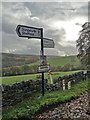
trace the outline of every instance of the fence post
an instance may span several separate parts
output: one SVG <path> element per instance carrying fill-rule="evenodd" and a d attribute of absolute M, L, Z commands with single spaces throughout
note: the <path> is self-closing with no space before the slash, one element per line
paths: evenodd
<path fill-rule="evenodd" d="M 63 90 L 65 90 L 65 80 L 62 80 L 63 86 Z"/>
<path fill-rule="evenodd" d="M 68 84 L 68 90 L 71 89 L 71 81 L 69 81 Z"/>

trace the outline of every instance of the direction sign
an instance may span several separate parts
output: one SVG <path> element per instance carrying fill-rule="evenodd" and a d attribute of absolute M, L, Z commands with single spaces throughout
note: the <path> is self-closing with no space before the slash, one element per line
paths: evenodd
<path fill-rule="evenodd" d="M 39 65 L 39 72 L 47 72 L 50 68 L 51 67 L 47 64 L 48 65 Z"/>
<path fill-rule="evenodd" d="M 18 25 L 16 29 L 16 31 L 19 37 L 23 37 L 34 38 L 41 38 L 41 28 L 38 28 L 26 26 L 22 25 Z"/>
<path fill-rule="evenodd" d="M 52 39 L 44 38 L 43 39 L 43 47 L 46 48 L 54 48 L 55 45 L 53 40 Z"/>

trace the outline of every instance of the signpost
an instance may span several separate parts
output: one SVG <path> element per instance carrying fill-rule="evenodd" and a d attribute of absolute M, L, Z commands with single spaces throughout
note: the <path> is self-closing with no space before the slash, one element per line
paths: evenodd
<path fill-rule="evenodd" d="M 41 51 L 42 59 L 44 59 L 44 55 L 43 42 L 43 29 L 41 29 Z M 42 72 L 42 96 L 44 96 L 44 72 Z"/>
<path fill-rule="evenodd" d="M 44 55 L 42 59 L 42 55 L 40 55 L 40 61 L 41 59 L 39 67 L 39 72 L 48 72 L 50 68 L 50 65 L 48 64 L 46 56 Z"/>
<path fill-rule="evenodd" d="M 33 38 L 37 38 L 41 39 L 41 56 L 40 56 L 44 62 L 45 57 L 44 54 L 44 48 L 54 48 L 54 41 L 52 39 L 44 38 L 43 37 L 43 28 L 38 28 L 22 25 L 18 25 L 16 29 L 16 33 L 17 33 L 19 37 Z M 39 66 L 39 70 L 42 74 L 42 96 L 44 96 L 44 74 L 45 70 L 49 70 L 49 65 L 48 64 L 44 65 L 45 64 Z"/>
<path fill-rule="evenodd" d="M 39 72 L 47 72 L 50 68 L 49 64 L 45 65 L 39 65 Z"/>
<path fill-rule="evenodd" d="M 18 25 L 16 29 L 16 31 L 19 37 L 23 37 L 34 38 L 40 38 L 41 40 L 41 28 L 38 28 L 26 26 L 22 25 Z"/>
<path fill-rule="evenodd" d="M 43 47 L 46 48 L 54 48 L 54 41 L 52 39 L 44 38 L 43 39 Z"/>

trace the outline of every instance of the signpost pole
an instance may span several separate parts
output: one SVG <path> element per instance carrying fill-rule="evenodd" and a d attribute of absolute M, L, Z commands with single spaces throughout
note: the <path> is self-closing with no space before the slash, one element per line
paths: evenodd
<path fill-rule="evenodd" d="M 44 55 L 43 42 L 43 28 L 41 28 L 41 51 L 42 59 L 44 59 Z M 44 96 L 44 72 L 42 72 L 42 96 Z"/>
<path fill-rule="evenodd" d="M 44 48 L 54 48 L 54 41 L 52 39 L 44 38 L 43 37 L 43 28 L 37 28 L 23 25 L 18 25 L 16 29 L 16 33 L 17 33 L 19 37 L 33 38 L 37 38 L 41 39 L 41 54 L 43 62 L 44 62 Z M 42 73 L 42 96 L 44 96 L 44 74 L 45 70 L 48 70 L 49 66 L 47 66 L 43 64 L 42 63 L 42 67 L 38 69 L 43 70 L 41 71 Z"/>

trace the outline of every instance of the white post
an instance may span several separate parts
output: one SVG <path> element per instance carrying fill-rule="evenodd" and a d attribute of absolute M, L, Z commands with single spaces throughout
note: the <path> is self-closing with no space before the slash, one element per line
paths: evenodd
<path fill-rule="evenodd" d="M 51 84 L 53 84 L 52 75 L 50 73 L 50 78 Z"/>
<path fill-rule="evenodd" d="M 71 81 L 69 81 L 68 84 L 68 90 L 71 89 Z"/>
<path fill-rule="evenodd" d="M 63 82 L 63 90 L 65 90 L 65 80 L 61 81 Z"/>

